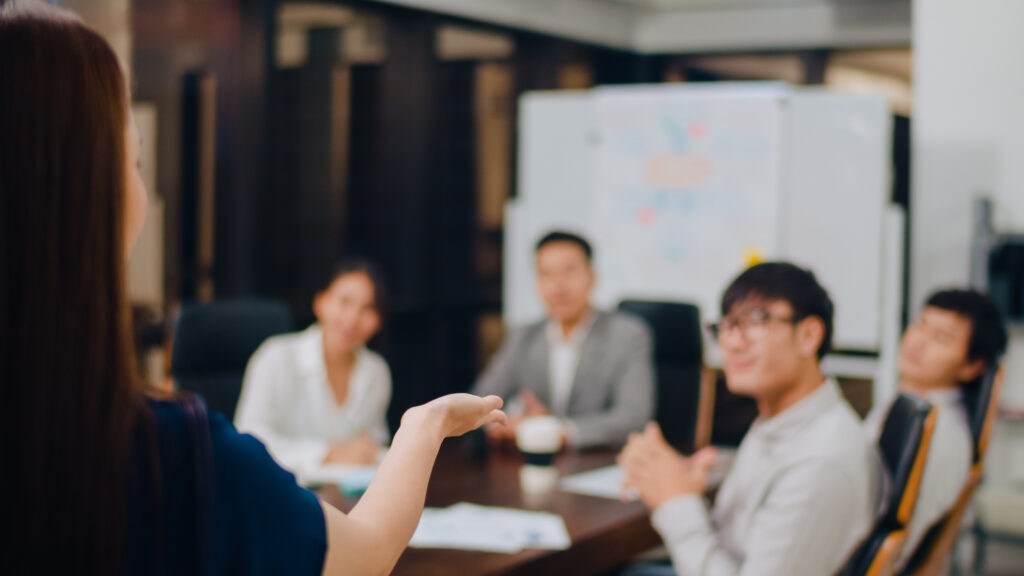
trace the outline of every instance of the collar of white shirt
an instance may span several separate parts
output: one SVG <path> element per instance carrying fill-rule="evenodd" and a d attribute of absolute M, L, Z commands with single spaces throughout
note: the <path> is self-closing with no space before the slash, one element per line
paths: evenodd
<path fill-rule="evenodd" d="M 314 323 L 301 333 L 296 348 L 296 366 L 301 376 L 308 378 L 319 378 L 326 379 L 326 367 L 323 350 L 322 330 L 318 324 Z"/>
<path fill-rule="evenodd" d="M 798 402 L 781 413 L 769 418 L 759 417 L 755 422 L 751 431 L 756 430 L 761 435 L 772 440 L 783 440 L 797 433 L 817 416 L 831 408 L 842 401 L 842 394 L 834 380 L 827 378 L 819 388 Z"/>
<path fill-rule="evenodd" d="M 549 320 L 546 327 L 546 332 L 550 343 L 555 344 L 564 344 L 579 345 L 586 338 L 596 319 L 597 314 L 591 308 L 585 316 L 570 333 L 567 338 L 563 336 L 562 326 L 560 322 L 553 320 Z"/>
<path fill-rule="evenodd" d="M 961 402 L 962 396 L 961 390 L 958 386 L 951 388 L 931 390 L 924 395 L 924 399 L 937 406 L 948 405 L 955 405 Z"/>
<path fill-rule="evenodd" d="M 300 334 L 296 349 L 296 368 L 301 377 L 327 383 L 327 372 L 323 349 L 323 336 L 322 329 L 318 324 L 314 323 Z M 355 364 L 352 369 L 353 375 L 359 371 L 365 363 L 363 359 L 368 350 L 364 346 L 357 351 Z"/>

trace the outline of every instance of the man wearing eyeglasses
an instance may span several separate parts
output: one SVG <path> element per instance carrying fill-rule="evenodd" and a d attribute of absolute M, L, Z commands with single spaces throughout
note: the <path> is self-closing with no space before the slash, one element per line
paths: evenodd
<path fill-rule="evenodd" d="M 678 574 L 692 576 L 756 575 L 763 576 L 821 576 L 835 572 L 870 528 L 872 518 L 873 461 L 869 440 L 862 434 L 857 416 L 843 398 L 836 383 L 822 375 L 819 362 L 831 344 L 833 304 L 812 273 L 787 263 L 764 263 L 746 270 L 731 283 L 722 300 L 722 320 L 710 328 L 719 345 L 728 388 L 732 393 L 754 397 L 760 413 L 741 444 L 710 512 L 702 498 L 714 455 L 709 448 L 685 458 L 670 447 L 652 422 L 643 433 L 633 435 L 618 458 L 626 473 L 624 489 L 633 489 L 652 511 L 652 521 L 670 553 L 673 566 L 640 565 L 630 568 L 629 574 Z"/>
<path fill-rule="evenodd" d="M 997 362 L 1007 346 L 1007 333 L 999 312 L 988 296 L 972 290 L 949 289 L 937 292 L 929 297 L 920 315 L 905 329 L 899 352 L 899 391 L 925 399 L 937 409 L 937 416 L 924 473 L 904 548 L 896 567 L 901 569 L 912 556 L 925 533 L 952 508 L 968 476 L 973 456 L 972 437 L 967 413 L 962 402 L 961 389 L 981 376 L 985 369 Z M 892 399 L 877 405 L 864 420 L 870 439 L 877 440 L 892 404 Z"/>

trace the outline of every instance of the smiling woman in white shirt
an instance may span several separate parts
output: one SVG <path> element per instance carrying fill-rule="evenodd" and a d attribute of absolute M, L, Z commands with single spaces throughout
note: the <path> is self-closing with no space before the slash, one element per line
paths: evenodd
<path fill-rule="evenodd" d="M 391 376 L 386 360 L 365 346 L 380 330 L 384 288 L 382 278 L 373 263 L 350 259 L 336 267 L 327 284 L 312 300 L 317 322 L 302 332 L 269 338 L 254 354 L 247 367 L 235 421 L 236 427 L 261 439 L 275 459 L 283 466 L 300 474 L 325 463 L 363 465 L 375 463 L 381 447 L 389 440 L 386 414 L 391 396 Z"/>

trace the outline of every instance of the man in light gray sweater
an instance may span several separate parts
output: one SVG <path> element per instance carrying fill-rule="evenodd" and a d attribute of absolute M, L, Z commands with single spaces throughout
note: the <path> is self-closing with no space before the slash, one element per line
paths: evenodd
<path fill-rule="evenodd" d="M 565 232 L 551 232 L 539 241 L 535 256 L 539 291 L 548 313 L 547 319 L 511 331 L 500 349 L 473 389 L 474 394 L 503 396 L 509 403 L 509 423 L 487 428 L 487 434 L 494 440 L 512 440 L 518 422 L 525 417 L 550 414 L 562 419 L 564 438 L 570 446 L 583 447 L 623 443 L 630 432 L 640 430 L 653 413 L 654 383 L 650 330 L 642 321 L 626 315 L 593 310 L 589 296 L 596 280 L 591 263 L 592 249 L 584 238 Z"/>
<path fill-rule="evenodd" d="M 906 329 L 899 350 L 899 392 L 916 396 L 930 402 L 936 409 L 937 415 L 918 495 L 907 531 L 907 540 L 895 567 L 901 570 L 912 557 L 926 533 L 952 509 L 967 480 L 972 463 L 974 439 L 961 393 L 1005 352 L 1008 337 L 1000 313 L 988 296 L 974 290 L 946 289 L 930 296 L 919 316 Z M 863 424 L 871 439 L 877 442 L 896 395 L 876 403 Z"/>
<path fill-rule="evenodd" d="M 836 382 L 824 378 L 818 364 L 831 343 L 833 304 L 812 273 L 787 263 L 766 263 L 752 267 L 735 279 L 722 298 L 722 320 L 711 328 L 719 344 L 728 387 L 734 393 L 754 397 L 760 414 L 741 444 L 710 511 L 703 498 L 713 454 L 708 448 L 686 459 L 665 443 L 656 425 L 650 424 L 644 433 L 632 436 L 619 459 L 626 472 L 625 487 L 633 489 L 653 512 L 652 521 L 671 555 L 673 566 L 642 565 L 631 568 L 631 574 L 677 574 L 689 576 L 821 576 L 834 573 L 869 530 L 873 516 L 873 481 L 876 473 L 872 450 L 856 415 L 843 398 Z"/>

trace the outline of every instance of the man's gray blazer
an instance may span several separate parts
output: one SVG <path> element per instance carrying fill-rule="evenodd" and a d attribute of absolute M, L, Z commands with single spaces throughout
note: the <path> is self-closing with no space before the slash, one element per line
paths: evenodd
<path fill-rule="evenodd" d="M 654 371 L 652 363 L 652 342 L 649 328 L 640 320 L 624 314 L 595 311 L 596 317 L 581 346 L 579 363 L 569 399 L 567 416 L 576 429 L 575 445 L 581 447 L 623 443 L 630 432 L 640 431 L 654 413 Z M 524 390 L 531 390 L 545 406 L 551 407 L 551 387 L 549 381 L 549 358 L 550 344 L 546 331 L 547 319 L 509 332 L 502 346 L 474 387 L 473 393 L 481 395 L 496 394 L 508 401 Z"/>

